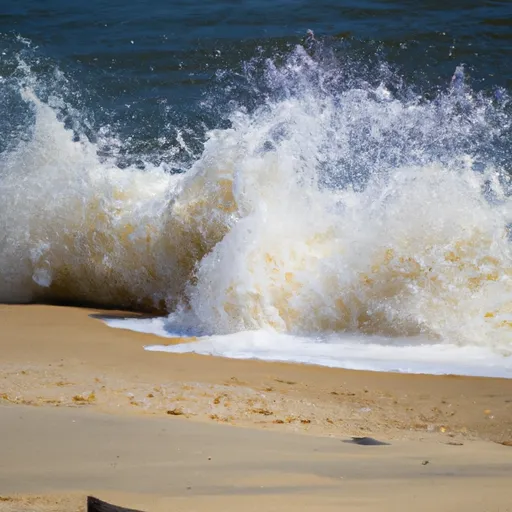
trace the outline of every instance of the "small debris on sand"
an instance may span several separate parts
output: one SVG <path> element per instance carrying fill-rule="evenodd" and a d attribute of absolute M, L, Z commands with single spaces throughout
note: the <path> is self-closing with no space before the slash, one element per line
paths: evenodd
<path fill-rule="evenodd" d="M 180 408 L 173 408 L 175 409 L 167 410 L 167 414 L 170 415 L 179 416 L 184 414 L 183 410 Z"/>
<path fill-rule="evenodd" d="M 87 512 L 142 512 L 137 510 L 116 506 L 100 500 L 91 496 L 87 496 Z"/>
<path fill-rule="evenodd" d="M 353 439 L 344 441 L 344 442 L 354 444 L 365 446 L 377 446 L 390 445 L 390 443 L 380 441 L 371 437 L 353 437 L 351 438 Z"/>

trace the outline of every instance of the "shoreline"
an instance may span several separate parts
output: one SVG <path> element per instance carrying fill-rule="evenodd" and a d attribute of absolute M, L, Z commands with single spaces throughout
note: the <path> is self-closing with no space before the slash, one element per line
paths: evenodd
<path fill-rule="evenodd" d="M 155 342 L 155 336 L 111 328 L 96 318 L 106 312 L 95 309 L 35 305 L 19 306 L 1 305 L 0 310 L 1 334 L 0 437 L 0 512 L 58 512 L 83 511 L 87 493 L 118 505 L 150 512 L 207 510 L 216 511 L 346 510 L 390 512 L 401 509 L 428 510 L 443 503 L 443 510 L 506 510 L 512 496 L 508 479 L 512 471 L 512 379 L 401 374 L 347 370 L 308 365 L 229 359 L 191 354 L 171 354 L 145 351 L 142 346 Z M 389 446 L 359 446 L 345 442 L 353 436 L 370 436 Z"/>
<path fill-rule="evenodd" d="M 117 414 L 176 414 L 203 421 L 210 421 L 324 435 L 384 434 L 390 438 L 417 439 L 434 435 L 480 439 L 501 442 L 512 441 L 512 379 L 478 377 L 417 375 L 339 369 L 307 365 L 221 358 L 191 354 L 171 354 L 145 351 L 142 346 L 155 343 L 156 336 L 111 328 L 96 318 L 100 315 L 126 315 L 126 313 L 74 307 L 28 305 L 23 306 L 2 305 L 0 311 L 3 334 L 1 339 L 3 387 L 0 391 L 1 402 L 13 404 L 88 407 Z"/>

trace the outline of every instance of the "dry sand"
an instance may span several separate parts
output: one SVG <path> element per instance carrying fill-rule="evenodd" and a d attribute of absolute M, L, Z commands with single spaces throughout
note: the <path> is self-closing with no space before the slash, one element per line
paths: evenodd
<path fill-rule="evenodd" d="M 74 511 L 83 509 L 85 494 L 93 493 L 116 504 L 149 511 L 341 510 L 453 510 L 501 512 L 512 509 L 512 445 L 512 405 L 512 380 L 419 376 L 350 371 L 307 366 L 145 352 L 141 346 L 155 342 L 155 337 L 109 328 L 96 316 L 118 314 L 89 309 L 49 306 L 0 306 L 0 510 Z M 354 435 L 368 435 L 390 442 L 390 446 L 357 446 L 342 442 Z"/>

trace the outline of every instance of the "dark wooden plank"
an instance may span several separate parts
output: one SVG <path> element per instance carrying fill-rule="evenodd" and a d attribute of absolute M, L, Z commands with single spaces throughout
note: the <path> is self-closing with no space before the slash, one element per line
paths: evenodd
<path fill-rule="evenodd" d="M 87 496 L 87 512 L 142 512 L 134 509 L 125 508 L 110 504 L 92 496 Z"/>

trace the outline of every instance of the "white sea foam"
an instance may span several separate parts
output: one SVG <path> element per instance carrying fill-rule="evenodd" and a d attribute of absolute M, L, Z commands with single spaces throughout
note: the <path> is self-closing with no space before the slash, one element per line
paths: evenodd
<path fill-rule="evenodd" d="M 297 361 L 356 368 L 482 374 L 510 376 L 512 345 L 512 255 L 508 233 L 512 203 L 507 194 L 508 176 L 492 158 L 483 159 L 481 148 L 492 149 L 492 143 L 510 124 L 510 118 L 491 101 L 464 89 L 440 95 L 435 101 L 397 98 L 383 86 L 325 86 L 332 70 L 325 70 L 299 47 L 280 69 L 270 62 L 265 73 L 277 92 L 252 113 L 239 108 L 231 114 L 231 129 L 210 131 L 203 153 L 185 174 L 177 176 L 151 166 L 144 170 L 119 168 L 97 156 L 97 147 L 83 138 L 76 142 L 51 108 L 26 89 L 23 94 L 36 113 L 32 136 L 0 159 L 0 301 L 8 302 L 43 300 L 87 301 L 102 305 L 165 309 L 170 316 L 158 323 L 158 333 L 189 332 L 209 336 L 196 343 L 166 350 Z M 152 331 L 155 323 L 115 324 Z"/>
<path fill-rule="evenodd" d="M 172 343 L 145 346 L 147 351 L 158 351 L 177 354 L 190 353 L 240 359 L 257 359 L 270 361 L 303 363 L 331 367 L 362 370 L 408 373 L 450 374 L 512 378 L 512 359 L 485 347 L 434 342 L 423 336 L 409 338 L 399 337 L 368 336 L 363 334 L 352 334 L 340 333 L 305 337 L 264 330 L 187 339 L 183 337 L 183 342 L 176 344 L 176 340 L 183 333 L 170 331 L 163 318 L 138 320 L 128 319 L 106 320 L 111 327 L 152 334 L 164 338 L 173 338 Z"/>

